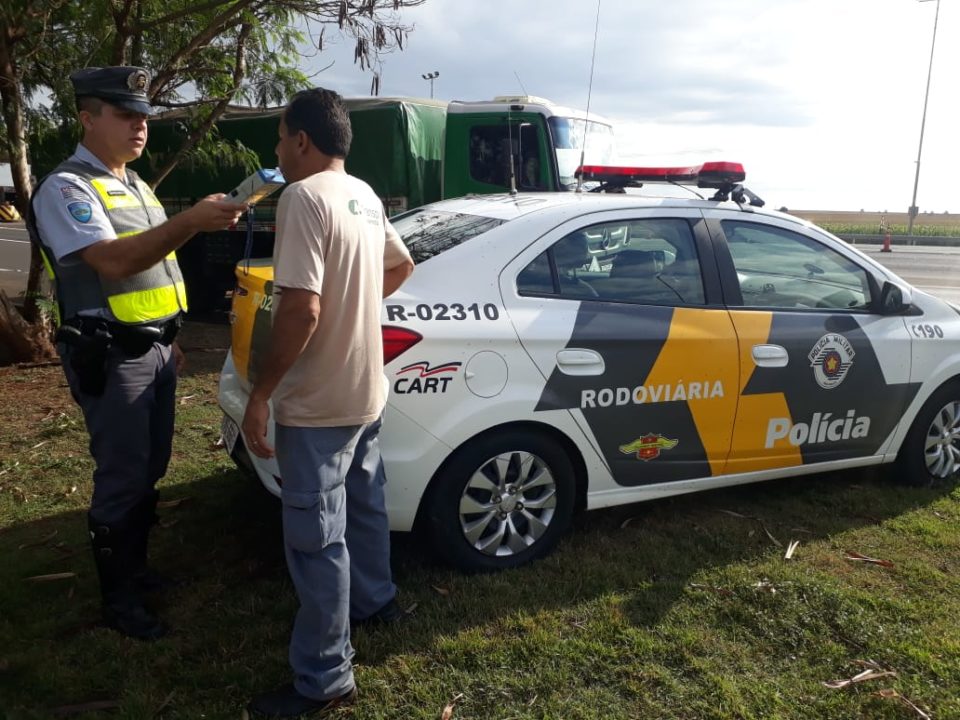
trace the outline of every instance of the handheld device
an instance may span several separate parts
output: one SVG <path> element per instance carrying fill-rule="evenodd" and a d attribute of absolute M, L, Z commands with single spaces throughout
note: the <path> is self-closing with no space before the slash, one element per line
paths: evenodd
<path fill-rule="evenodd" d="M 249 176 L 230 192 L 225 199 L 244 204 L 251 205 L 266 197 L 284 185 L 285 181 L 279 169 L 265 169 L 261 168 Z"/>

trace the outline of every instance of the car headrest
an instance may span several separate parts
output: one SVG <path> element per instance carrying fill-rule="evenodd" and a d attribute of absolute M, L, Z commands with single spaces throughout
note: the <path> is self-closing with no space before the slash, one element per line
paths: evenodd
<path fill-rule="evenodd" d="M 613 259 L 610 277 L 648 277 L 655 276 L 660 270 L 656 252 L 641 250 L 622 250 Z"/>

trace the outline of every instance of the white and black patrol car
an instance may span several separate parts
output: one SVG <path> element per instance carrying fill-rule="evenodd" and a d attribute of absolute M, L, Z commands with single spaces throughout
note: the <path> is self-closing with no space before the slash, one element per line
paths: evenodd
<path fill-rule="evenodd" d="M 910 484 L 954 479 L 960 465 L 960 313 L 953 306 L 914 288 L 851 246 L 804 220 L 759 208 L 762 202 L 742 187 L 742 167 L 728 162 L 681 169 L 583 168 L 585 178 L 609 189 L 659 179 L 717 189 L 712 199 L 651 198 L 629 192 L 530 194 L 470 197 L 427 205 L 393 220 L 416 262 L 416 271 L 398 293 L 384 301 L 382 319 L 389 398 L 382 437 L 392 529 L 422 528 L 449 562 L 471 570 L 517 566 L 550 551 L 578 508 L 592 509 L 730 485 L 896 461 L 896 475 Z M 243 465 L 253 467 L 267 489 L 279 494 L 276 464 L 248 456 L 235 429 L 245 410 L 247 380 L 269 331 L 270 267 L 256 264 L 245 275 L 259 286 L 237 291 L 233 351 L 223 369 L 220 392 L 227 446 Z"/>

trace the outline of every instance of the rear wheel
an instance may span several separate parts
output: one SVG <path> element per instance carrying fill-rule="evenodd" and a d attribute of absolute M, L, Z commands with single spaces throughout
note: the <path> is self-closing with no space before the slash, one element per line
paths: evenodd
<path fill-rule="evenodd" d="M 427 499 L 427 530 L 435 548 L 451 564 L 466 571 L 488 571 L 516 567 L 547 554 L 553 549 L 568 526 L 573 512 L 575 491 L 574 468 L 565 450 L 548 436 L 529 431 L 494 434 L 474 440 L 459 450 L 438 476 Z"/>
<path fill-rule="evenodd" d="M 951 381 L 933 393 L 918 413 L 898 454 L 896 466 L 897 480 L 904 483 L 917 486 L 929 485 L 936 482 L 955 480 L 960 472 L 960 381 Z"/>

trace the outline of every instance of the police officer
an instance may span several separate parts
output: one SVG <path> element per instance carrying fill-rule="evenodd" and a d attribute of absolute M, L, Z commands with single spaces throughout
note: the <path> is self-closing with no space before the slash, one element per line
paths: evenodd
<path fill-rule="evenodd" d="M 141 156 L 147 140 L 147 118 L 153 112 L 146 94 L 150 76 L 138 67 L 85 68 L 71 75 L 83 137 L 74 154 L 41 181 L 31 200 L 28 226 L 55 284 L 62 322 L 56 340 L 71 393 L 83 411 L 95 464 L 93 498 L 87 519 L 102 593 L 104 624 L 125 635 L 150 640 L 166 634 L 166 626 L 144 606 L 144 593 L 158 586 L 158 577 L 147 569 L 147 536 L 156 519 L 157 481 L 164 475 L 171 452 L 174 418 L 176 378 L 184 357 L 174 341 L 186 304 L 184 284 L 174 252 L 197 232 L 222 229 L 235 221 L 244 207 L 212 195 L 168 220 L 154 193 L 126 164 Z"/>

